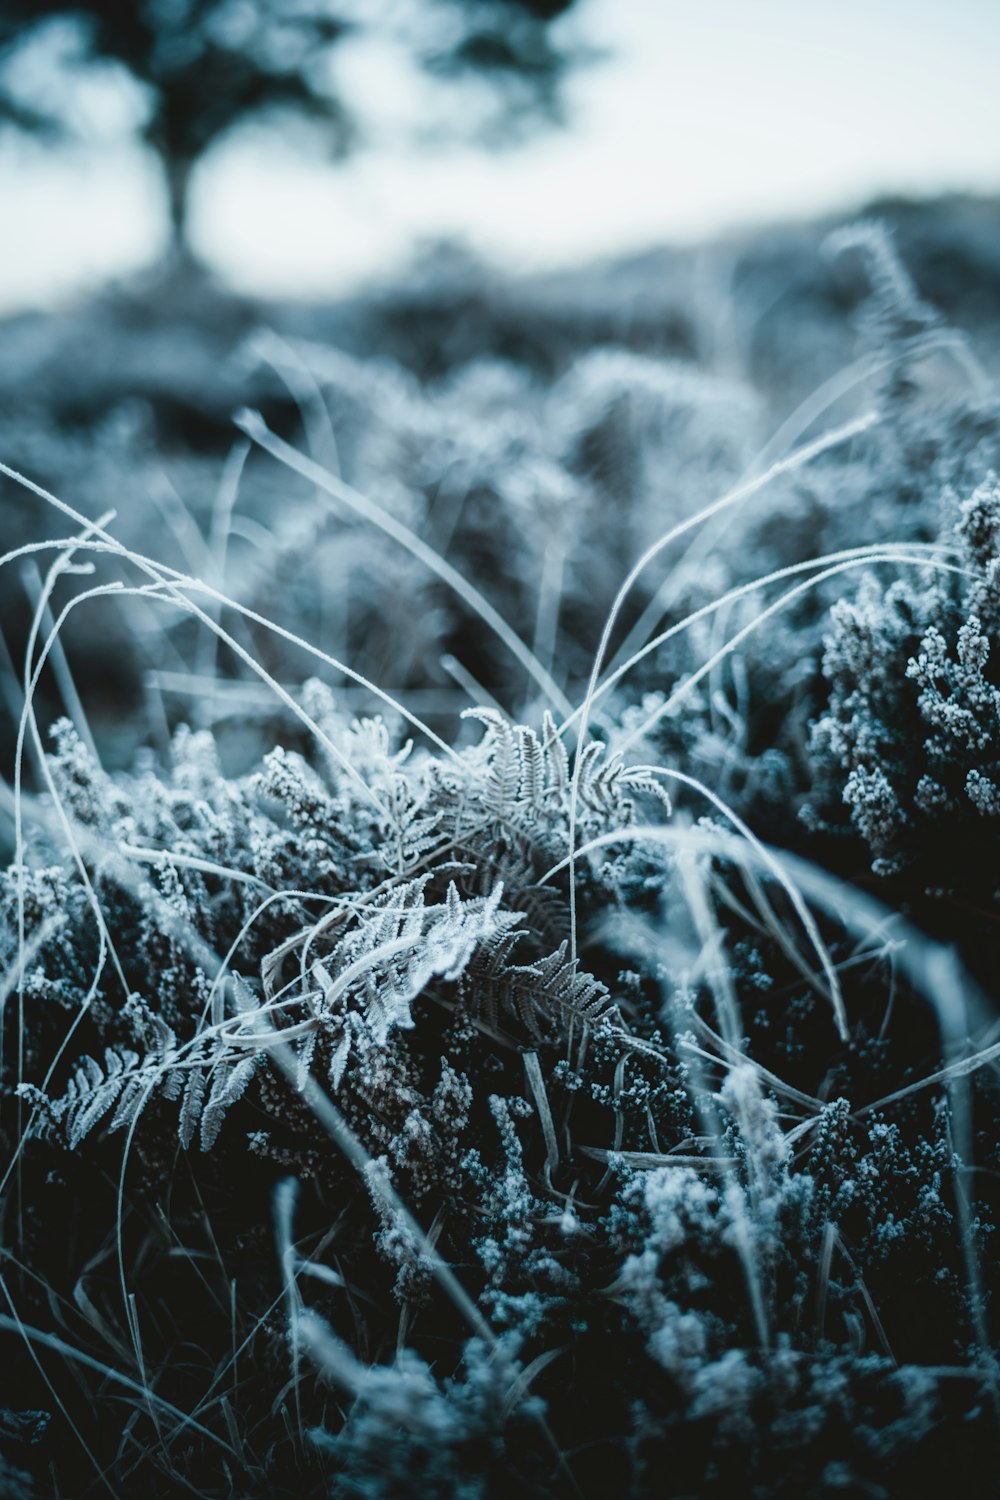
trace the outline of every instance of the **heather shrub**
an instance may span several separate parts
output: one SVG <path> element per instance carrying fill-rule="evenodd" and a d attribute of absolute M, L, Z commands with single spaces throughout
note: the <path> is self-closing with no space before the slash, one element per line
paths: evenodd
<path fill-rule="evenodd" d="M 15 732 L 0 915 L 2 1201 L 0 1479 L 14 1495 L 83 1494 L 100 1481 L 116 1495 L 424 1497 L 895 1495 L 982 1474 L 996 1445 L 996 1051 L 989 939 L 997 762 L 995 413 L 977 353 L 910 285 L 883 232 L 866 224 L 841 243 L 866 266 L 857 367 L 827 373 L 774 420 L 775 383 L 679 360 L 643 339 L 566 337 L 543 359 L 486 357 L 472 321 L 442 369 L 259 333 L 240 356 L 265 396 L 284 381 L 291 408 L 243 411 L 221 480 L 171 511 L 176 550 L 30 486 L 47 526 L 3 567 L 38 557 L 19 670 L 2 674 Z M 144 694 L 113 756 L 60 643 L 109 613 L 130 632 Z M 491 303 L 490 337 L 517 309 Z"/>

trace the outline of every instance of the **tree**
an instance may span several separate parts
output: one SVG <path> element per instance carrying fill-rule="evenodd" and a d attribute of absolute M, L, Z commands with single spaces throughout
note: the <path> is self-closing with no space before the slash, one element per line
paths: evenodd
<path fill-rule="evenodd" d="M 27 44 L 54 27 L 70 27 L 83 63 L 120 65 L 140 85 L 148 103 L 142 135 L 163 164 L 174 249 L 186 246 L 190 175 L 196 162 L 221 138 L 249 118 L 286 111 L 318 123 L 333 155 L 343 155 L 357 142 L 360 130 L 332 86 L 329 65 L 332 52 L 348 34 L 380 27 L 404 40 L 421 66 L 444 79 L 472 73 L 488 78 L 507 105 L 500 115 L 508 125 L 525 111 L 558 114 L 558 84 L 567 58 L 549 34 L 552 22 L 572 7 L 574 0 L 424 0 L 419 7 L 358 5 L 356 0 L 94 0 L 5 0 L 0 17 L 0 122 L 38 134 L 64 134 L 67 125 L 58 100 L 24 88 L 18 67 Z"/>

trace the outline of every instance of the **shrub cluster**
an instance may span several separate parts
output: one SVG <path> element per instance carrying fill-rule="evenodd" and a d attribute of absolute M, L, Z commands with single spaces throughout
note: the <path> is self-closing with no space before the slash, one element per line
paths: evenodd
<path fill-rule="evenodd" d="M 305 343 L 269 355 L 296 372 L 304 445 L 249 413 L 206 521 L 170 511 L 191 566 L 51 500 L 72 534 L 43 542 L 23 680 L 5 679 L 20 724 L 9 800 L 12 856 L 0 879 L 0 989 L 3 1011 L 0 1483 L 11 1494 L 380 1497 L 892 1496 L 987 1472 L 998 1434 L 994 1225 L 999 1133 L 990 962 L 997 895 L 1000 416 L 974 351 L 920 300 L 876 227 L 842 237 L 871 277 L 858 366 L 797 405 L 765 443 L 766 403 L 739 380 L 623 347 L 590 349 L 557 373 L 477 358 L 435 380 Z M 85 612 L 118 607 L 149 663 L 130 765 L 107 770 L 59 646 Z M 68 709 L 43 740 L 45 685 Z"/>

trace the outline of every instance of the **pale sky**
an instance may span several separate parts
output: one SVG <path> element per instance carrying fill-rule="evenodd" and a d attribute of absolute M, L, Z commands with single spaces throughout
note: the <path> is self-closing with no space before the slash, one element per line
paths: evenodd
<path fill-rule="evenodd" d="M 445 235 L 461 237 L 504 267 L 554 266 L 665 242 L 691 241 L 735 226 L 851 208 L 878 192 L 1000 191 L 1000 0 L 582 0 L 572 18 L 579 35 L 612 48 L 612 58 L 575 74 L 569 88 L 572 128 L 536 137 L 525 147 L 496 156 L 458 145 L 432 155 L 404 138 L 403 124 L 425 116 L 424 88 L 383 47 L 353 43 L 342 48 L 339 65 L 347 92 L 376 130 L 374 143 L 341 168 L 324 167 L 305 147 L 254 132 L 228 142 L 203 162 L 194 187 L 192 239 L 202 257 L 249 291 L 320 295 L 393 270 L 417 239 Z M 163 243 L 164 218 L 155 163 L 127 141 L 127 101 L 116 111 L 95 109 L 94 143 L 56 160 L 24 147 L 0 153 L 0 309 L 41 303 L 149 262 Z"/>

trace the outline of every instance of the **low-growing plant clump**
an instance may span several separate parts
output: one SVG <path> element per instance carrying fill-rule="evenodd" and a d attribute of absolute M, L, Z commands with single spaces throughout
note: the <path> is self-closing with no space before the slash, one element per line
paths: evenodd
<path fill-rule="evenodd" d="M 992 1473 L 1000 1428 L 997 1317 L 996 817 L 1000 816 L 1000 413 L 986 356 L 917 294 L 882 228 L 864 223 L 830 248 L 867 269 L 857 356 L 773 415 L 775 390 L 694 360 L 606 343 L 547 371 L 527 359 L 470 357 L 434 374 L 259 335 L 251 356 L 287 379 L 302 425 L 247 409 L 212 503 L 163 502 L 158 524 L 91 513 L 5 469 L 52 519 L 2 559 L 27 590 L 22 666 L 3 675 L 13 731 L 0 923 L 3 1018 L 0 1489 L 11 1496 L 492 1497 L 899 1496 Z M 99 643 L 129 633 L 129 759 L 90 725 L 74 633 Z"/>

